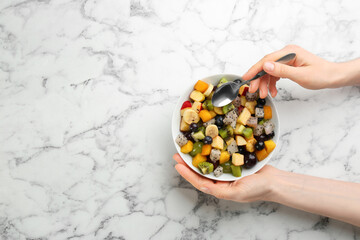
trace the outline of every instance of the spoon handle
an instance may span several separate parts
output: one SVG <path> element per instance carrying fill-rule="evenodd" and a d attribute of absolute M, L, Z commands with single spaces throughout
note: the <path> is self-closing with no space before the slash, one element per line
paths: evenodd
<path fill-rule="evenodd" d="M 277 60 L 276 61 L 276 62 L 285 63 L 286 63 L 291 60 L 295 58 L 296 54 L 295 53 L 292 53 L 288 54 L 284 56 Z M 251 82 L 251 81 L 261 77 L 267 74 L 263 69 L 262 71 L 255 75 L 253 78 L 242 83 L 242 85 L 245 84 L 247 84 Z"/>

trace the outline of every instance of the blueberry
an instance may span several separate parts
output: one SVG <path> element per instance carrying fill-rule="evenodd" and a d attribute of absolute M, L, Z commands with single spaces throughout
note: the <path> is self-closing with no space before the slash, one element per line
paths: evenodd
<path fill-rule="evenodd" d="M 238 149 L 239 153 L 244 155 L 247 151 L 246 150 L 245 146 L 238 146 Z"/>
<path fill-rule="evenodd" d="M 258 123 L 262 121 L 264 118 L 262 118 L 258 117 Z"/>
<path fill-rule="evenodd" d="M 260 142 L 255 143 L 255 149 L 259 151 L 264 149 L 265 145 L 263 141 L 258 141 Z"/>
<path fill-rule="evenodd" d="M 215 123 L 218 127 L 222 127 L 224 125 L 223 120 L 224 119 L 223 116 L 219 115 L 218 114 L 215 118 Z"/>
<path fill-rule="evenodd" d="M 190 129 L 192 132 L 196 132 L 198 128 L 198 124 L 196 123 L 191 123 L 190 125 Z"/>
<path fill-rule="evenodd" d="M 272 139 L 275 135 L 275 133 L 273 132 L 267 135 L 266 136 L 266 140 L 268 140 Z"/>
<path fill-rule="evenodd" d="M 259 135 L 261 136 L 254 136 L 257 141 L 266 141 L 267 139 L 267 135 L 263 134 Z"/>
<path fill-rule="evenodd" d="M 243 167 L 247 169 L 252 168 L 255 164 L 256 166 L 257 160 L 256 155 L 253 153 L 249 153 L 244 156 L 244 163 Z"/>
<path fill-rule="evenodd" d="M 206 136 L 204 140 L 204 144 L 211 144 L 212 142 L 212 138 L 210 136 Z"/>
<path fill-rule="evenodd" d="M 261 106 L 264 106 L 266 103 L 266 99 L 259 98 L 257 101 L 257 104 Z"/>
<path fill-rule="evenodd" d="M 185 137 L 189 140 L 193 142 L 194 142 L 194 140 L 191 135 L 191 131 L 186 131 L 188 132 L 184 132 Z"/>

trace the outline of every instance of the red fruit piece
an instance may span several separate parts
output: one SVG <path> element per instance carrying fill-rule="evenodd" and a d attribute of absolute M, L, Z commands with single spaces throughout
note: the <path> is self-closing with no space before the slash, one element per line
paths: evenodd
<path fill-rule="evenodd" d="M 190 101 L 185 101 L 182 106 L 181 109 L 188 108 L 190 107 L 190 109 L 192 105 Z"/>
<path fill-rule="evenodd" d="M 246 96 L 247 91 L 248 93 L 249 87 L 247 86 L 245 86 L 241 95 L 244 96 Z"/>
<path fill-rule="evenodd" d="M 239 115 L 241 113 L 244 108 L 244 106 L 240 106 L 238 107 Z"/>

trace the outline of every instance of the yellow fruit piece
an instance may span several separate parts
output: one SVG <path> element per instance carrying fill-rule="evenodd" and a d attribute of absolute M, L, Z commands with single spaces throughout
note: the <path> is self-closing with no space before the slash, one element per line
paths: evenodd
<path fill-rule="evenodd" d="M 211 118 L 217 117 L 216 116 L 217 114 L 212 110 L 210 111 L 209 112 L 211 116 Z"/>
<path fill-rule="evenodd" d="M 199 117 L 203 120 L 201 121 L 206 122 L 212 119 L 213 118 L 209 111 L 204 109 L 205 110 L 201 110 L 199 114 Z"/>
<path fill-rule="evenodd" d="M 211 145 L 212 147 L 218 149 L 222 150 L 224 147 L 224 143 L 223 139 L 219 136 L 217 136 L 213 138 L 213 141 Z"/>
<path fill-rule="evenodd" d="M 209 85 L 209 84 L 203 81 L 199 80 L 198 80 L 194 87 L 194 89 L 199 91 L 203 93 L 208 89 Z"/>
<path fill-rule="evenodd" d="M 228 137 L 225 141 L 227 145 L 229 145 L 234 141 L 236 140 L 232 137 Z"/>
<path fill-rule="evenodd" d="M 221 107 L 214 107 L 214 112 L 219 115 L 224 115 L 224 113 Z"/>
<path fill-rule="evenodd" d="M 201 154 L 197 154 L 194 158 L 193 156 L 193 160 L 192 162 L 193 166 L 197 168 L 199 163 L 204 162 L 208 159 L 207 158 L 206 156 L 202 156 Z"/>
<path fill-rule="evenodd" d="M 226 162 L 230 160 L 230 153 L 227 151 L 222 151 L 220 156 L 219 163 L 221 164 Z"/>
<path fill-rule="evenodd" d="M 249 87 L 249 85 L 245 84 L 246 85 L 242 85 L 239 90 L 239 94 L 243 96 L 247 93 L 243 91 L 246 91 L 244 90 L 248 91 Z"/>
<path fill-rule="evenodd" d="M 210 155 L 212 148 L 210 144 L 206 144 L 208 145 L 203 145 L 201 155 L 206 156 Z"/>
<path fill-rule="evenodd" d="M 247 101 L 245 96 L 241 96 L 240 98 L 240 102 L 241 106 L 245 106 L 245 105 Z"/>
<path fill-rule="evenodd" d="M 190 99 L 194 100 L 192 101 L 196 101 L 200 102 L 204 101 L 205 97 L 205 96 L 202 92 L 195 90 L 193 91 L 192 91 L 190 95 Z"/>
<path fill-rule="evenodd" d="M 237 120 L 237 123 L 242 123 L 240 124 L 246 125 L 246 124 L 248 120 L 251 116 L 251 114 L 247 108 L 244 108 L 240 115 L 239 116 Z"/>
<path fill-rule="evenodd" d="M 210 96 L 213 90 L 214 86 L 213 85 L 209 83 L 209 85 L 205 92 L 204 93 L 205 96 L 208 97 Z"/>
<path fill-rule="evenodd" d="M 181 147 L 181 152 L 186 154 L 192 151 L 193 149 L 193 142 L 189 140 L 185 145 Z"/>
<path fill-rule="evenodd" d="M 268 155 L 268 154 L 265 148 L 260 151 L 256 151 L 255 153 L 257 157 L 258 161 L 261 161 L 265 159 Z"/>
<path fill-rule="evenodd" d="M 202 106 L 202 103 L 201 102 L 197 102 L 197 101 L 193 103 L 192 108 L 196 113 L 199 113 Z"/>
<path fill-rule="evenodd" d="M 241 136 L 237 135 L 236 138 L 236 142 L 238 146 L 243 146 L 247 144 L 247 141 Z"/>
<path fill-rule="evenodd" d="M 243 155 L 239 153 L 233 153 L 232 156 L 232 164 L 235 166 L 240 166 L 244 164 L 244 155 Z"/>
<path fill-rule="evenodd" d="M 190 125 L 185 122 L 183 118 L 181 120 L 180 126 L 180 130 L 183 131 L 189 131 L 190 129 Z"/>
<path fill-rule="evenodd" d="M 180 115 L 183 116 L 185 111 L 188 109 L 192 109 L 189 107 L 187 108 L 181 109 L 180 111 Z"/>
<path fill-rule="evenodd" d="M 255 150 L 255 143 L 257 142 L 255 138 L 253 137 L 249 139 L 248 138 L 246 145 L 246 150 L 250 152 L 254 152 Z"/>
<path fill-rule="evenodd" d="M 265 148 L 268 154 L 269 154 L 275 149 L 276 145 L 276 143 L 272 140 L 268 140 L 264 142 L 265 146 Z"/>
<path fill-rule="evenodd" d="M 272 110 L 270 106 L 266 105 L 263 107 L 264 111 L 264 119 L 271 119 L 272 117 Z"/>
<path fill-rule="evenodd" d="M 255 114 L 255 106 L 257 105 L 257 101 L 249 101 L 245 103 L 245 108 L 247 108 L 251 114 Z"/>

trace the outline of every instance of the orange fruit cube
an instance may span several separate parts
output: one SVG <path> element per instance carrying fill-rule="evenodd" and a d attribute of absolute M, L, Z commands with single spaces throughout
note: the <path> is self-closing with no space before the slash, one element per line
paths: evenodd
<path fill-rule="evenodd" d="M 263 107 L 264 111 L 264 119 L 271 119 L 272 117 L 272 110 L 270 106 L 266 105 Z"/>
<path fill-rule="evenodd" d="M 207 145 L 203 145 L 201 155 L 206 156 L 210 155 L 212 148 L 210 144 L 205 144 Z"/>
<path fill-rule="evenodd" d="M 201 154 L 197 154 L 194 158 L 193 156 L 193 160 L 192 162 L 193 166 L 197 168 L 199 163 L 204 162 L 208 159 L 207 158 L 206 156 L 202 156 Z"/>
<path fill-rule="evenodd" d="M 209 84 L 203 81 L 199 80 L 198 80 L 194 87 L 194 89 L 199 91 L 203 93 L 208 89 L 209 85 Z"/>

